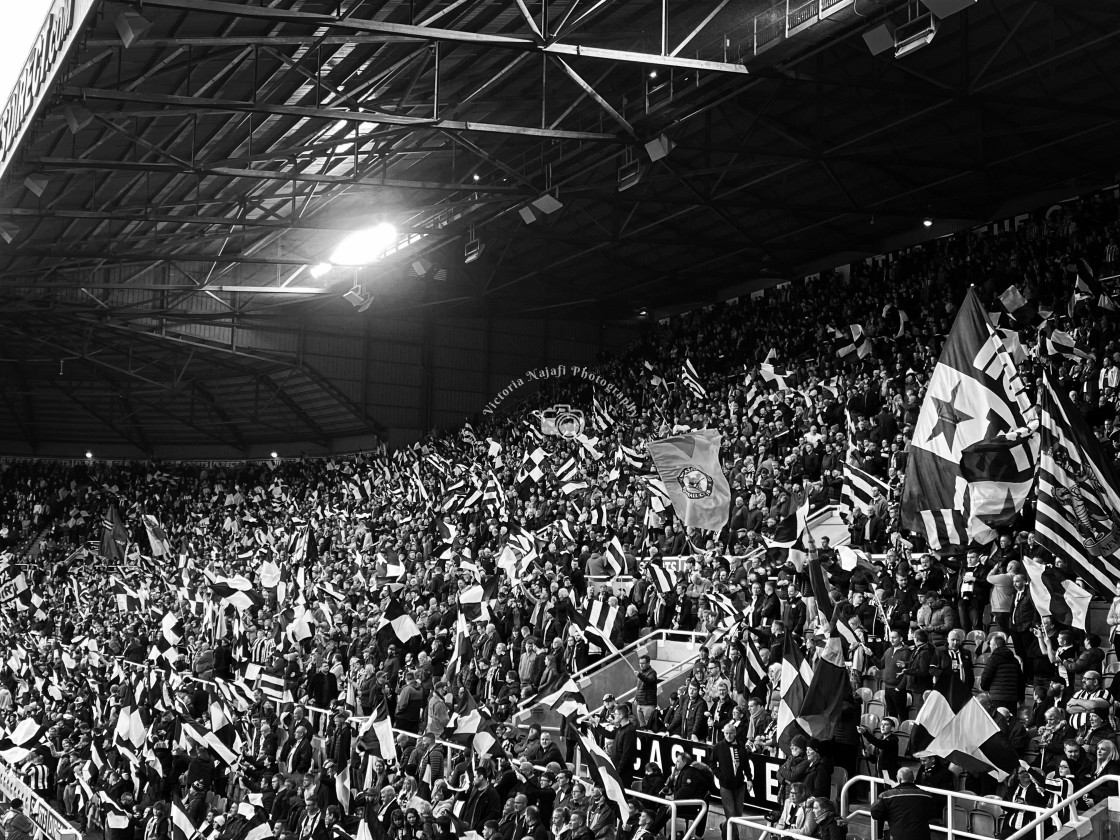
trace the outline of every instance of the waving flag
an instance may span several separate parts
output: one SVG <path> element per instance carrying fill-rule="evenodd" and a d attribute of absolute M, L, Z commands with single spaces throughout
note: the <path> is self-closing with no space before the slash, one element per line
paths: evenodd
<path fill-rule="evenodd" d="M 153 558 L 166 557 L 172 557 L 172 550 L 166 533 L 155 516 L 148 514 L 144 514 L 143 519 L 151 547 Z"/>
<path fill-rule="evenodd" d="M 730 488 L 719 461 L 721 435 L 714 430 L 705 429 L 699 431 L 649 442 L 647 448 L 651 455 L 656 469 L 672 501 L 677 515 L 686 526 L 703 528 L 717 533 L 723 529 L 729 517 Z"/>
<path fill-rule="evenodd" d="M 997 724 L 974 697 L 942 728 L 922 754 L 938 755 L 972 773 L 986 773 L 1001 781 L 1018 768 L 1018 757 Z"/>
<path fill-rule="evenodd" d="M 682 384 L 697 397 L 703 399 L 707 398 L 708 392 L 701 382 L 694 366 L 690 360 L 686 359 L 683 365 L 682 372 Z"/>
<path fill-rule="evenodd" d="M 123 563 L 125 559 L 129 542 L 128 532 L 117 511 L 116 506 L 111 506 L 102 523 L 99 552 L 111 563 Z"/>
<path fill-rule="evenodd" d="M 784 637 L 783 657 L 779 689 L 780 693 L 777 720 L 777 733 L 779 746 L 782 753 L 788 757 L 790 742 L 794 736 L 809 734 L 798 717 L 813 675 L 813 668 L 806 660 L 793 634 L 787 633 Z"/>
<path fill-rule="evenodd" d="M 409 644 L 414 638 L 418 638 L 421 634 L 419 627 L 396 598 L 391 598 L 381 618 L 377 631 L 379 636 L 384 631 L 390 631 L 401 644 Z"/>
<path fill-rule="evenodd" d="M 1032 599 L 1041 617 L 1051 616 L 1059 625 L 1073 626 L 1085 631 L 1087 628 L 1087 616 L 1092 594 L 1075 582 L 1062 577 L 1054 568 L 1045 566 L 1034 559 L 1024 555 L 1021 559 L 1029 578 Z"/>
<path fill-rule="evenodd" d="M 778 391 L 788 390 L 795 386 L 799 381 L 799 377 L 795 372 L 791 371 L 784 366 L 767 363 L 760 364 L 760 374 L 765 381 L 774 383 Z"/>
<path fill-rule="evenodd" d="M 1120 486 L 1112 466 L 1085 421 L 1065 396 L 1048 369 L 1043 375 L 1040 405 L 1041 451 L 1039 461 L 1036 512 L 1036 531 L 1039 542 L 1056 556 L 1064 558 L 1080 577 L 1102 596 L 1111 597 L 1120 581 L 1120 563 L 1116 555 L 1120 548 Z"/>
<path fill-rule="evenodd" d="M 902 525 L 923 534 L 932 549 L 964 545 L 971 541 L 988 542 L 995 538 L 994 527 L 1010 520 L 1024 504 L 1030 483 L 1010 481 L 1003 471 L 990 476 L 974 475 L 972 481 L 961 472 L 962 453 L 973 444 L 1023 435 L 1031 424 L 1027 416 L 1032 410 L 1012 359 L 992 328 L 974 290 L 970 289 L 953 325 L 926 392 L 912 439 L 902 502 Z M 1020 452 L 1010 454 L 1013 460 L 1023 456 L 1028 470 L 1037 454 L 1037 440 L 1028 439 Z"/>
<path fill-rule="evenodd" d="M 587 732 L 580 728 L 577 733 L 582 752 L 587 762 L 586 767 L 596 787 L 600 788 L 611 803 L 619 810 L 624 825 L 630 818 L 631 810 L 626 797 L 626 792 L 617 769 L 609 757 L 598 744 Z"/>
<path fill-rule="evenodd" d="M 862 326 L 857 323 L 849 326 L 850 337 L 842 331 L 837 330 L 833 332 L 838 339 L 837 343 L 836 356 L 841 362 L 855 362 L 866 358 L 872 355 L 873 349 L 871 339 L 866 335 Z"/>

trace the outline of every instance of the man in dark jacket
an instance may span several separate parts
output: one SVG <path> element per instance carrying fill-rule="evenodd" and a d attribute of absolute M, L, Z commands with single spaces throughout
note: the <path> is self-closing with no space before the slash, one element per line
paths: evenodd
<path fill-rule="evenodd" d="M 502 805 L 500 797 L 491 784 L 488 771 L 481 770 L 475 774 L 474 787 L 465 804 L 461 817 L 463 824 L 480 833 L 484 824 L 489 820 L 497 820 L 501 817 Z"/>
<path fill-rule="evenodd" d="M 738 743 L 735 723 L 728 722 L 723 728 L 723 740 L 716 745 L 713 754 L 714 768 L 719 787 L 725 818 L 742 816 L 744 812 L 746 785 L 751 776 L 748 754 L 743 746 Z M 735 825 L 733 835 L 738 838 L 738 827 Z"/>
<path fill-rule="evenodd" d="M 641 655 L 638 660 L 639 668 L 634 672 L 637 679 L 637 689 L 635 699 L 635 704 L 637 708 L 637 724 L 644 727 L 657 706 L 657 687 L 661 680 L 657 673 L 650 665 L 650 657 L 646 655 Z"/>
<path fill-rule="evenodd" d="M 872 806 L 871 814 L 874 819 L 887 822 L 892 837 L 907 840 L 931 840 L 930 822 L 940 817 L 941 807 L 933 795 L 920 789 L 915 783 L 914 770 L 908 766 L 898 770 L 898 786 L 883 792 Z"/>
<path fill-rule="evenodd" d="M 634 777 L 637 746 L 637 721 L 631 714 L 630 703 L 620 703 L 616 708 L 616 730 L 609 754 L 623 784 L 624 788 L 632 787 Z"/>
<path fill-rule="evenodd" d="M 993 707 L 1017 708 L 1025 687 L 1024 673 L 1012 651 L 1006 645 L 1006 639 L 1002 633 L 994 633 L 990 641 L 991 653 L 980 678 L 980 689 L 990 694 Z"/>

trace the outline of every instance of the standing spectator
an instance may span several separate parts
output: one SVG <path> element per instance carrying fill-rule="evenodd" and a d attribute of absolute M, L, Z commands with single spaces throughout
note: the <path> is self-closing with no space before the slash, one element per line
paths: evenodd
<path fill-rule="evenodd" d="M 661 680 L 657 673 L 651 666 L 651 660 L 648 654 L 644 654 L 639 657 L 638 662 L 639 667 L 635 673 L 638 681 L 635 702 L 637 709 L 637 724 L 644 728 L 657 706 L 658 686 Z"/>
<path fill-rule="evenodd" d="M 901 840 L 931 840 L 930 824 L 941 816 L 941 805 L 932 794 L 922 790 L 917 786 L 913 769 L 908 766 L 898 770 L 898 785 L 894 788 L 883 792 L 872 806 L 871 811 L 872 818 L 888 825 L 892 837 Z"/>
<path fill-rule="evenodd" d="M 998 707 L 1017 708 L 1025 688 L 1024 673 L 1016 657 L 1007 646 L 1005 637 L 1001 632 L 993 633 L 989 641 L 991 652 L 980 679 L 980 689 L 990 694 L 993 706 Z"/>
<path fill-rule="evenodd" d="M 636 767 L 638 723 L 631 713 L 630 704 L 624 702 L 616 705 L 615 732 L 609 755 L 625 788 L 631 788 Z"/>
<path fill-rule="evenodd" d="M 1013 583 L 1014 575 L 1020 568 L 1018 563 L 1012 563 L 1005 567 L 998 563 L 989 573 L 986 579 L 991 588 L 989 598 L 992 617 L 1001 632 L 1009 633 L 1011 629 L 1010 617 L 1015 591 Z"/>
<path fill-rule="evenodd" d="M 1026 682 L 1032 682 L 1034 674 L 1034 659 L 1037 653 L 1037 643 L 1033 631 L 1034 627 L 1038 625 L 1040 619 L 1029 590 L 1029 582 L 1025 574 L 1019 573 L 1014 576 L 1012 581 L 1014 589 L 1010 619 L 1011 623 L 1011 633 L 1016 653 L 1022 659 Z"/>
<path fill-rule="evenodd" d="M 735 723 L 727 723 L 723 728 L 723 740 L 716 745 L 713 755 L 714 769 L 719 786 L 725 818 L 738 817 L 743 815 L 745 802 L 746 784 L 752 778 L 746 750 L 738 741 Z M 739 835 L 737 825 L 733 831 L 733 837 L 737 839 Z"/>

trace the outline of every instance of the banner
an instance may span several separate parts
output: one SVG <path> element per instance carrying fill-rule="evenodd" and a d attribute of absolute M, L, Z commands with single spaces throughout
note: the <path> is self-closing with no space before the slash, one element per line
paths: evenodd
<path fill-rule="evenodd" d="M 640 778 L 647 763 L 658 764 L 667 779 L 671 775 L 676 755 L 686 752 L 711 767 L 713 763 L 710 757 L 715 748 L 712 744 L 678 738 L 667 734 L 639 731 L 637 735 L 637 746 L 634 772 Z M 778 770 L 783 763 L 780 757 L 751 753 L 749 757 L 751 781 L 747 785 L 745 804 L 747 808 L 767 812 L 780 808 Z M 719 798 L 718 783 L 713 785 L 712 796 Z"/>
<path fill-rule="evenodd" d="M 5 603 L 14 599 L 28 588 L 24 574 L 21 572 L 18 576 L 7 581 L 0 585 L 0 604 Z"/>

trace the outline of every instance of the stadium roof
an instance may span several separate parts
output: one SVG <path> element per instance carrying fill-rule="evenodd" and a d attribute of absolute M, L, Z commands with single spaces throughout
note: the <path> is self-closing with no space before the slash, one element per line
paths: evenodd
<path fill-rule="evenodd" d="M 40 443 L 98 429 L 149 452 L 169 443 L 221 441 L 239 451 L 282 433 L 322 444 L 380 426 L 353 388 L 263 335 L 265 328 L 320 340 L 377 312 L 420 318 L 486 317 L 627 320 L 638 312 L 691 306 L 1000 216 L 1115 181 L 1120 5 L 1102 0 L 935 0 L 919 3 L 828 0 L 775 6 L 755 0 L 417 0 L 409 1 L 57 0 L 21 90 L 5 111 L 0 139 L 0 356 L 8 413 L 0 412 L 0 439 Z M 314 272 L 346 234 L 382 221 L 397 225 L 400 247 L 374 266 Z M 921 29 L 926 7 L 966 6 L 940 20 L 932 42 L 904 57 L 871 53 L 862 36 L 885 21 Z M 374 309 L 365 315 L 341 297 L 357 284 Z M 99 402 L 101 391 L 124 403 L 110 409 Z M 476 260 L 464 263 L 464 248 L 482 248 Z"/>

